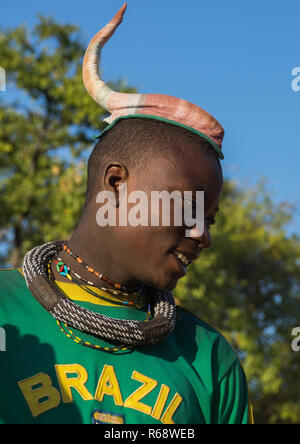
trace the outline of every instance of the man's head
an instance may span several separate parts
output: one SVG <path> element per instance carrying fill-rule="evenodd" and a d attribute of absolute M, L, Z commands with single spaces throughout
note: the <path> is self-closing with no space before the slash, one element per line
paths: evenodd
<path fill-rule="evenodd" d="M 147 118 L 133 118 L 131 119 L 121 120 L 107 133 L 102 136 L 94 148 L 89 159 L 88 166 L 87 204 L 91 200 L 95 200 L 95 194 L 101 190 L 103 186 L 99 182 L 99 171 L 103 171 L 111 161 L 125 162 L 128 167 L 133 168 L 136 174 L 140 174 L 143 169 L 148 166 L 151 161 L 155 159 L 180 159 L 180 155 L 183 154 L 183 146 L 190 141 L 196 143 L 200 150 L 211 154 L 216 160 L 220 167 L 220 162 L 210 143 L 190 131 L 167 123 Z"/>
<path fill-rule="evenodd" d="M 120 121 L 96 144 L 89 160 L 88 169 L 88 185 L 86 203 L 82 222 L 90 234 L 95 251 L 101 249 L 115 270 L 122 270 L 122 276 L 127 276 L 128 282 L 139 282 L 170 291 L 176 286 L 178 279 L 184 275 L 185 271 L 175 252 L 183 253 L 190 260 L 195 260 L 200 251 L 210 245 L 209 226 L 214 219 L 218 208 L 223 182 L 221 166 L 214 150 L 208 142 L 187 130 L 166 123 L 144 118 L 134 118 Z M 205 201 L 205 229 L 202 236 L 193 227 L 190 237 L 186 237 L 186 226 L 152 226 L 149 215 L 149 226 L 99 227 L 96 223 L 96 214 L 100 204 L 95 203 L 99 191 L 109 191 L 115 194 L 118 203 L 121 184 L 127 184 L 128 194 L 134 191 L 143 191 L 150 199 L 151 191 L 179 191 L 183 195 L 185 191 L 192 191 L 194 197 L 197 191 L 204 191 Z"/>
<path fill-rule="evenodd" d="M 217 155 L 223 159 L 222 147 L 224 129 L 216 119 L 200 107 L 185 100 L 166 95 L 156 94 L 130 94 L 113 91 L 103 80 L 98 69 L 102 50 L 122 21 L 126 8 L 126 3 L 117 13 L 113 19 L 92 38 L 86 51 L 83 62 L 83 81 L 87 91 L 94 101 L 109 113 L 105 121 L 110 124 L 109 129 L 102 136 L 91 156 L 88 167 L 88 189 L 83 218 L 76 231 L 81 239 L 77 246 L 82 250 L 89 245 L 89 258 L 93 264 L 101 266 L 101 273 L 106 274 L 112 279 L 127 286 L 139 282 L 163 289 L 174 289 L 179 278 L 185 274 L 185 270 L 180 261 L 196 258 L 200 250 L 210 245 L 209 224 L 214 218 L 218 207 L 223 182 L 222 171 Z M 148 215 L 148 226 L 138 225 L 98 227 L 96 223 L 96 216 L 99 206 L 96 202 L 98 193 L 102 191 L 112 193 L 117 204 L 116 217 L 118 222 L 123 200 L 120 192 L 126 183 L 128 196 L 137 191 L 146 196 L 151 203 L 152 191 L 180 192 L 182 197 L 185 191 L 192 192 L 205 191 L 205 227 L 203 237 L 198 230 L 198 224 L 190 231 L 190 237 L 186 237 L 186 225 L 177 226 L 173 221 L 166 227 L 162 222 L 158 227 L 151 223 L 152 209 Z M 128 203 L 128 212 L 132 209 Z"/>

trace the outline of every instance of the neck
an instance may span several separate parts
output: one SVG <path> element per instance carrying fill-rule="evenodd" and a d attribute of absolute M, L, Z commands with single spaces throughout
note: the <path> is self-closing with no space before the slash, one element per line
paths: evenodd
<path fill-rule="evenodd" d="M 138 286 L 139 282 L 131 278 L 121 264 L 118 254 L 118 247 L 112 248 L 113 243 L 112 235 L 102 227 L 103 232 L 94 233 L 91 228 L 83 224 L 79 224 L 68 243 L 68 247 L 87 264 L 99 273 L 103 275 L 107 278 L 130 289 Z M 59 256 L 66 265 L 75 273 L 82 277 L 84 280 L 92 282 L 94 286 L 98 288 L 102 287 L 112 289 L 111 285 L 99 278 L 89 271 L 66 252 L 62 251 Z M 68 278 L 62 276 L 57 272 L 55 264 L 52 262 L 52 271 L 56 280 L 63 282 L 70 282 Z"/>

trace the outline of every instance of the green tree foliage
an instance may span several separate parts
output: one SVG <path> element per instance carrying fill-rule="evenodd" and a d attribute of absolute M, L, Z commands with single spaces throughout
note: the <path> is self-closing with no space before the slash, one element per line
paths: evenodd
<path fill-rule="evenodd" d="M 286 233 L 286 225 L 292 217 L 292 208 L 286 204 L 275 205 L 263 182 L 254 189 L 242 190 L 231 182 L 226 182 L 216 226 L 212 228 L 213 243 L 210 249 L 202 251 L 199 260 L 194 264 L 186 277 L 180 281 L 175 292 L 181 304 L 218 329 L 230 342 L 239 353 L 248 377 L 256 423 L 300 423 L 300 386 L 299 382 L 300 360 L 300 352 L 293 352 L 291 346 L 292 338 L 291 333 L 293 328 L 300 325 L 300 239 L 295 236 L 289 237 Z"/>
<path fill-rule="evenodd" d="M 0 39 L 0 65 L 6 69 L 9 89 L 14 85 L 19 100 L 14 103 L 5 102 L 6 93 L 0 93 L 0 236 L 8 241 L 10 248 L 5 253 L 4 263 L 15 266 L 21 263 L 25 252 L 34 246 L 44 242 L 68 237 L 80 217 L 84 201 L 86 182 L 86 159 L 93 143 L 93 136 L 100 133 L 104 111 L 90 99 L 82 84 L 81 65 L 85 46 L 80 40 L 77 27 L 69 25 L 60 25 L 51 19 L 41 18 L 32 33 L 23 27 L 3 32 Z M 254 189 L 244 190 L 228 180 L 225 184 L 220 213 L 212 231 L 213 243 L 210 249 L 202 252 L 198 261 L 193 265 L 185 279 L 179 281 L 175 294 L 179 303 L 219 329 L 229 340 L 241 356 L 248 379 L 256 423 L 296 423 L 300 421 L 300 385 L 298 381 L 300 368 L 300 354 L 291 350 L 291 330 L 300 324 L 299 314 L 300 298 L 300 239 L 287 236 L 286 227 L 292 216 L 292 208 L 287 205 L 276 205 L 261 183 Z M 122 91 L 133 91 L 120 83 L 116 88 Z"/>
<path fill-rule="evenodd" d="M 82 82 L 82 59 L 86 45 L 80 41 L 77 27 L 72 25 L 61 25 L 51 19 L 40 16 L 39 22 L 31 33 L 24 26 L 2 32 L 0 36 L 0 66 L 5 68 L 8 82 L 8 91 L 17 93 L 18 101 L 7 103 L 5 99 L 9 93 L 0 93 L 0 234 L 2 242 L 9 240 L 9 253 L 3 262 L 16 266 L 20 264 L 25 251 L 41 242 L 69 235 L 80 215 L 84 201 L 86 157 L 94 143 L 93 139 L 103 128 L 102 118 L 105 112 L 87 95 Z M 121 81 L 113 87 L 123 92 L 134 92 L 133 88 L 128 88 Z"/>

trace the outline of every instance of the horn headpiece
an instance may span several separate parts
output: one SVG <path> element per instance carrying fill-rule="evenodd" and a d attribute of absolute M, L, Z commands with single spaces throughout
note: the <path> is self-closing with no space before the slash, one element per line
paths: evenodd
<path fill-rule="evenodd" d="M 85 54 L 83 64 L 83 81 L 86 89 L 91 97 L 102 107 L 111 114 L 105 121 L 110 124 L 103 132 L 107 131 L 115 125 L 118 120 L 127 118 L 140 117 L 161 120 L 174 125 L 183 127 L 197 134 L 211 143 L 220 158 L 224 158 L 222 151 L 222 143 L 224 135 L 224 130 L 217 120 L 200 107 L 185 100 L 166 95 L 152 94 L 142 94 L 122 93 L 116 92 L 107 86 L 100 76 L 99 69 L 102 48 L 112 36 L 122 20 L 127 7 L 126 2 L 110 22 L 94 36 L 89 45 Z"/>

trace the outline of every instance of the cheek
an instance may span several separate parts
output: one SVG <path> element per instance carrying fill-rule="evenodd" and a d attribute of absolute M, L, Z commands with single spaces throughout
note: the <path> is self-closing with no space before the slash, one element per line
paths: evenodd
<path fill-rule="evenodd" d="M 179 277 L 176 273 L 178 270 L 176 264 L 176 259 L 170 254 L 170 250 L 177 247 L 180 243 L 181 238 L 178 229 L 170 227 L 137 227 L 132 229 L 129 237 L 130 241 L 126 244 L 125 253 L 123 257 L 123 263 L 129 273 L 133 278 L 146 284 L 152 286 L 167 290 L 173 290 L 177 284 Z M 130 250 L 133 254 L 128 254 Z"/>
<path fill-rule="evenodd" d="M 130 235 L 130 249 L 133 253 L 132 258 L 137 266 L 153 266 L 151 265 L 161 266 L 165 260 L 170 249 L 176 247 L 179 243 L 182 236 L 182 227 L 132 227 Z"/>

